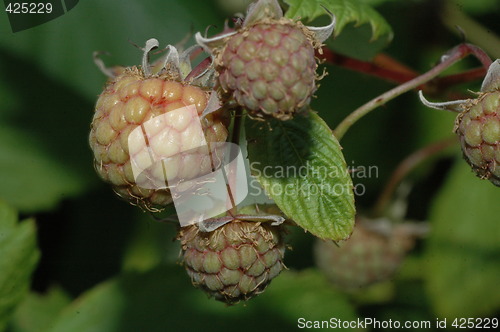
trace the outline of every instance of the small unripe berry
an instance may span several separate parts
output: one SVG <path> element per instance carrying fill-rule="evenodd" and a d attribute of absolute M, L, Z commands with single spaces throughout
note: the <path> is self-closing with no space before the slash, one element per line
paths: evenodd
<path fill-rule="evenodd" d="M 320 28 L 306 27 L 299 21 L 283 17 L 283 12 L 277 0 L 259 0 L 249 6 L 245 19 L 236 23 L 235 29 L 226 28 L 222 34 L 212 38 L 204 38 L 198 33 L 195 38 L 203 48 L 212 54 L 219 77 L 218 82 L 224 98 L 241 106 L 253 117 L 262 119 L 272 117 L 282 120 L 291 119 L 296 113 L 308 110 L 310 100 L 317 88 L 316 82 L 319 78 L 316 72 L 317 66 L 315 55 L 316 48 L 321 53 L 321 44 L 332 34 L 335 24 L 334 16 L 330 25 Z"/>
<path fill-rule="evenodd" d="M 459 137 L 464 157 L 474 171 L 480 178 L 487 179 L 497 186 L 500 186 L 500 90 L 482 93 L 477 99 L 472 100 L 464 106 L 465 110 L 457 116 L 455 131 Z"/>
<path fill-rule="evenodd" d="M 365 223 L 358 221 L 350 238 L 337 246 L 332 242 L 317 240 L 315 248 L 315 256 L 317 264 L 331 282 L 340 288 L 349 290 L 363 288 L 378 282 L 389 280 L 393 277 L 401 264 L 406 254 L 414 246 L 414 238 L 411 233 L 412 229 L 404 224 L 395 226 L 387 232 L 382 232 L 370 227 L 370 223 L 377 223 L 371 220 Z"/>
<path fill-rule="evenodd" d="M 500 71 L 500 59 L 498 59 L 491 64 L 483 81 L 480 94 L 476 99 L 459 100 L 437 103 L 427 101 L 420 90 L 420 100 L 427 106 L 433 108 L 459 112 L 455 122 L 455 132 L 459 138 L 464 158 L 479 178 L 483 179 L 487 179 L 495 185 L 500 187 Z"/>
<path fill-rule="evenodd" d="M 239 104 L 245 107 L 252 115 L 260 117 L 271 116 L 283 120 L 291 118 L 293 114 L 306 109 L 316 88 L 316 70 L 317 66 L 311 34 L 307 35 L 307 28 L 300 24 L 290 20 L 282 19 L 280 20 L 269 20 L 246 27 L 230 38 L 218 58 L 219 83 L 225 93 L 231 94 Z"/>
<path fill-rule="evenodd" d="M 198 225 L 190 225 L 181 229 L 177 238 L 181 241 L 182 253 L 182 259 L 187 272 L 195 286 L 200 288 L 216 299 L 230 304 L 249 299 L 261 293 L 268 285 L 282 270 L 285 247 L 283 240 L 283 226 L 272 226 L 271 223 L 239 220 L 237 215 L 234 220 L 210 232 L 201 231 Z"/>

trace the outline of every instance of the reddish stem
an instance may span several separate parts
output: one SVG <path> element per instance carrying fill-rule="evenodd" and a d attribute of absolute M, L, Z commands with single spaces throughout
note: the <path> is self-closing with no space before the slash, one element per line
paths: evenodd
<path fill-rule="evenodd" d="M 376 62 L 368 62 L 355 59 L 336 53 L 325 47 L 322 50 L 323 54 L 317 53 L 317 56 L 321 59 L 323 59 L 332 64 L 347 68 L 359 72 L 374 76 L 396 83 L 404 83 L 418 76 L 418 73 L 414 72 L 390 57 L 385 55 L 378 56 L 380 62 L 386 64 L 383 66 Z M 389 69 L 387 65 L 391 61 L 391 69 Z"/>
<path fill-rule="evenodd" d="M 339 54 L 325 47 L 322 50 L 322 54 L 318 52 L 317 57 L 326 61 L 331 64 L 340 66 L 351 70 L 370 75 L 395 83 L 402 84 L 413 79 L 420 74 L 402 64 L 393 58 L 385 54 L 379 54 L 370 62 L 363 61 Z M 450 86 L 482 79 L 485 75 L 491 61 L 479 48 L 466 43 L 469 53 L 473 54 L 483 63 L 483 67 L 470 70 L 460 73 L 437 78 L 419 87 L 421 89 L 428 93 L 438 90 L 439 91 L 443 90 Z"/>
<path fill-rule="evenodd" d="M 479 80 L 485 77 L 487 71 L 484 67 L 480 67 L 462 72 L 457 74 L 454 74 L 435 79 L 432 83 L 438 90 L 442 90 L 448 87 L 463 83 Z"/>
<path fill-rule="evenodd" d="M 199 47 L 194 50 L 193 51 L 190 55 L 190 60 L 193 61 L 197 57 L 204 52 L 202 48 L 200 47 Z"/>
<path fill-rule="evenodd" d="M 201 74 L 211 65 L 212 61 L 211 57 L 207 57 L 202 61 L 194 68 L 192 70 L 185 79 L 185 81 L 188 81 L 193 78 L 196 77 Z"/>

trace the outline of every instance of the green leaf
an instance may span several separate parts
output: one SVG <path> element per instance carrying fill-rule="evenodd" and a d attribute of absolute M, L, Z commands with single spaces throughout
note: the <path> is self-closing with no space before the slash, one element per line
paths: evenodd
<path fill-rule="evenodd" d="M 367 25 L 356 26 L 353 24 L 348 24 L 343 30 L 341 34 L 334 39 L 329 39 L 325 42 L 329 49 L 341 54 L 364 61 L 370 61 L 387 46 L 388 43 L 386 39 L 380 38 L 376 40 L 371 40 L 371 28 Z"/>
<path fill-rule="evenodd" d="M 64 198 L 79 193 L 86 185 L 84 179 L 80 178 L 78 173 L 66 167 L 53 158 L 43 148 L 29 132 L 25 132 L 11 128 L 3 128 L 0 134 L 0 185 L 0 198 L 20 210 L 29 212 L 50 209 Z"/>
<path fill-rule="evenodd" d="M 34 220 L 26 220 L 20 223 L 17 222 L 16 213 L 4 203 L 0 200 L 0 332 L 4 329 L 17 304 L 23 299 L 29 288 L 31 275 L 39 259 L 39 254 L 36 243 L 36 232 Z"/>
<path fill-rule="evenodd" d="M 327 320 L 333 316 L 343 320 L 355 320 L 356 316 L 353 308 L 346 296 L 330 288 L 325 278 L 319 272 L 312 270 L 298 273 L 286 271 L 276 278 L 260 296 L 247 302 L 230 307 L 207 297 L 204 292 L 193 287 L 183 268 L 177 265 L 170 265 L 144 273 L 129 273 L 117 278 L 103 283 L 83 294 L 63 310 L 48 332 L 80 332 L 97 331 L 101 332 L 172 331 L 197 331 L 209 329 L 215 331 L 231 331 L 237 327 L 238 331 L 290 331 L 297 327 L 297 318 L 304 317 L 311 320 Z"/>
<path fill-rule="evenodd" d="M 500 294 L 498 290 L 498 284 L 500 273 L 500 225 L 499 221 L 500 211 L 500 190 L 489 182 L 475 177 L 467 164 L 460 159 L 453 169 L 442 190 L 437 197 L 430 216 L 431 226 L 431 233 L 426 250 L 428 291 L 432 303 L 437 313 L 441 316 L 450 318 L 461 317 L 481 317 L 495 314 L 500 306 Z"/>
<path fill-rule="evenodd" d="M 294 119 L 286 121 L 273 120 L 265 122 L 259 122 L 247 121 L 248 156 L 252 175 L 256 177 L 266 192 L 276 203 L 285 214 L 306 230 L 323 239 L 341 240 L 347 238 L 351 234 L 354 222 L 355 209 L 354 202 L 353 185 L 339 144 L 324 121 L 314 111 L 304 115 L 298 115 Z"/>
<path fill-rule="evenodd" d="M 368 4 L 374 7 L 378 6 L 384 3 L 397 1 L 399 0 L 358 0 L 360 1 Z"/>
<path fill-rule="evenodd" d="M 323 6 L 335 15 L 337 20 L 334 36 L 340 35 L 343 29 L 350 23 L 354 23 L 358 26 L 364 24 L 370 24 L 372 32 L 370 41 L 374 41 L 380 38 L 384 39 L 386 43 L 392 40 L 393 36 L 392 29 L 383 17 L 369 5 L 359 0 L 284 0 L 290 7 L 285 15 L 290 18 L 299 18 L 313 20 L 318 17 L 327 14 Z"/>
<path fill-rule="evenodd" d="M 57 287 L 54 287 L 44 294 L 30 293 L 17 308 L 12 320 L 12 332 L 38 332 L 47 329 L 62 309 L 70 303 L 70 297 L 61 289 Z"/>

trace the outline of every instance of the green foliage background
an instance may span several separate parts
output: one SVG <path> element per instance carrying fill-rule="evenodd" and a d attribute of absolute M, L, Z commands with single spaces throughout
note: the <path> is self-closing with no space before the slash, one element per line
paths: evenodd
<path fill-rule="evenodd" d="M 172 0 L 128 1 L 107 1 L 87 0 L 58 19 L 23 32 L 12 34 L 5 12 L 0 14 L 0 329 L 16 332 L 49 331 L 100 331 L 233 330 L 288 330 L 297 328 L 297 319 L 327 320 L 333 317 L 345 320 L 367 317 L 397 320 L 434 320 L 438 317 L 491 317 L 500 314 L 500 190 L 474 177 L 461 159 L 457 146 L 422 166 L 409 177 L 414 189 L 410 193 L 408 219 L 429 220 L 432 228 L 429 238 L 421 242 L 411 254 L 394 280 L 353 294 L 336 290 L 315 267 L 311 248 L 314 237 L 295 228 L 289 235 L 293 251 L 288 251 L 285 263 L 289 268 L 272 283 L 265 293 L 245 305 L 227 307 L 210 299 L 193 287 L 178 260 L 179 247 L 174 241 L 175 227 L 153 221 L 150 216 L 118 200 L 106 184 L 99 181 L 93 169 L 87 138 L 94 103 L 106 79 L 94 66 L 91 56 L 94 50 L 108 51 L 107 64 L 138 65 L 142 53 L 128 41 L 141 45 L 149 38 L 156 38 L 164 45 L 178 43 L 188 32 L 204 31 L 206 26 L 214 24 L 221 28 L 227 14 L 218 1 Z M 443 53 L 461 41 L 460 36 L 447 27 L 453 13 L 442 9 L 452 6 L 487 30 L 500 33 L 499 5 L 498 1 L 370 0 L 347 1 L 324 0 L 316 2 L 339 7 L 355 4 L 341 19 L 343 31 L 327 44 L 343 54 L 368 59 L 381 50 L 420 72 L 430 69 Z M 366 194 L 356 198 L 358 212 L 368 210 L 399 160 L 419 147 L 451 135 L 454 115 L 427 109 L 419 104 L 416 93 L 409 93 L 373 112 L 354 126 L 341 142 L 348 166 L 378 166 L 378 177 L 353 179 L 366 187 Z M 313 107 L 332 128 L 357 107 L 393 86 L 379 79 L 326 64 L 329 75 L 322 80 Z M 479 90 L 480 81 L 452 88 L 434 97 L 444 100 L 467 88 Z M 475 30 L 467 37 L 488 50 L 490 45 L 481 45 L 483 29 Z M 315 11 L 303 9 L 302 16 L 320 23 L 326 18 L 317 16 Z M 452 71 L 478 66 L 476 62 L 469 59 L 454 67 Z M 299 6 L 307 1 L 290 1 L 286 4 Z M 489 54 L 494 58 L 500 57 L 493 49 Z"/>

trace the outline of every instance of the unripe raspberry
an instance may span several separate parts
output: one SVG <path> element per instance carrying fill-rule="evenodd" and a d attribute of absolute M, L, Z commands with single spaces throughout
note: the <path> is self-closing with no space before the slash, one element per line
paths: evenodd
<path fill-rule="evenodd" d="M 315 55 L 315 49 L 320 49 L 321 43 L 331 35 L 334 27 L 334 20 L 330 25 L 323 28 L 311 28 L 304 26 L 301 22 L 285 18 L 276 0 L 259 0 L 249 8 L 246 18 L 235 30 L 213 38 L 204 38 L 197 34 L 197 42 L 214 55 L 216 68 L 219 74 L 219 83 L 224 97 L 235 100 L 237 104 L 243 107 L 254 117 L 266 118 L 270 116 L 282 120 L 288 120 L 297 112 L 307 110 L 312 96 L 316 89 L 316 81 L 319 77 L 316 73 L 317 65 Z"/>
<path fill-rule="evenodd" d="M 172 112 L 193 104 L 199 117 L 208 103 L 209 92 L 199 87 L 182 82 L 168 71 L 154 75 L 145 75 L 142 69 L 132 67 L 124 70 L 116 77 L 110 80 L 97 101 L 89 138 L 90 145 L 94 153 L 95 168 L 102 179 L 110 183 L 117 194 L 133 204 L 149 209 L 165 206 L 173 201 L 168 188 L 156 189 L 155 182 L 161 181 L 165 182 L 165 175 L 169 179 L 189 179 L 211 172 L 210 157 L 206 154 L 192 154 L 183 155 L 179 152 L 197 148 L 204 139 L 208 145 L 212 142 L 225 142 L 227 135 L 225 124 L 218 113 L 212 113 L 202 118 L 201 124 L 203 132 L 197 131 L 198 117 L 190 117 L 186 113 Z M 166 166 L 162 163 L 156 163 L 146 171 L 140 184 L 133 173 L 132 157 L 140 164 L 149 162 L 154 155 L 159 158 L 172 157 Z M 149 120 L 164 114 L 173 114 L 165 121 L 156 123 Z M 139 133 L 142 139 L 130 140 L 130 135 Z M 148 140 L 144 140 L 142 133 L 149 135 Z"/>
<path fill-rule="evenodd" d="M 231 94 L 239 104 L 245 107 L 251 114 L 261 117 L 270 115 L 281 120 L 286 120 L 292 117 L 294 113 L 307 107 L 316 88 L 316 70 L 317 66 L 311 34 L 306 34 L 307 30 L 304 26 L 291 20 L 282 19 L 280 20 L 270 20 L 241 29 L 236 35 L 230 37 L 218 60 L 219 82 L 224 92 Z"/>
<path fill-rule="evenodd" d="M 315 257 L 317 265 L 325 274 L 331 282 L 343 289 L 357 289 L 392 278 L 401 264 L 406 254 L 414 245 L 414 239 L 411 235 L 408 227 L 403 224 L 396 226 L 387 233 L 364 226 L 362 222 L 357 222 L 351 237 L 343 243 L 338 246 L 331 242 L 317 240 L 315 247 Z M 367 221 L 370 223 L 375 221 Z"/>
<path fill-rule="evenodd" d="M 431 102 L 427 101 L 420 90 L 420 98 L 424 105 L 433 108 L 459 112 L 455 122 L 455 131 L 459 138 L 464 158 L 479 178 L 483 179 L 487 179 L 495 185 L 500 186 L 500 146 L 500 58 L 492 62 L 482 83 L 481 91 L 476 99 L 458 100 L 447 102 Z"/>
<path fill-rule="evenodd" d="M 477 99 L 472 100 L 464 106 L 465 110 L 457 116 L 455 131 L 459 137 L 464 157 L 474 171 L 480 178 L 487 179 L 497 186 L 500 186 L 500 90 L 482 93 Z"/>
<path fill-rule="evenodd" d="M 192 225 L 182 228 L 177 237 L 181 241 L 183 262 L 194 285 L 202 289 L 216 299 L 230 304 L 249 299 L 263 292 L 267 285 L 282 271 L 285 246 L 283 242 L 283 226 L 272 226 L 271 223 L 239 220 L 237 215 L 232 221 L 210 232 L 203 232 L 198 225 Z"/>

